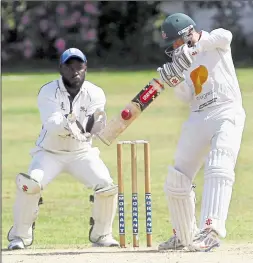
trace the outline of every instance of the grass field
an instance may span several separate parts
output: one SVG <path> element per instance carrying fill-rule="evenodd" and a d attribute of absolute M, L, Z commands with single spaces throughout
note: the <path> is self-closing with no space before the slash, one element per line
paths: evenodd
<path fill-rule="evenodd" d="M 12 223 L 12 206 L 14 201 L 15 187 L 15 175 L 20 172 L 26 172 L 30 161 L 29 151 L 33 146 L 41 128 L 36 102 L 37 92 L 42 85 L 58 77 L 57 74 L 4 75 L 2 79 L 2 203 L 2 246 L 7 247 L 6 235 Z M 171 235 L 171 227 L 168 217 L 167 207 L 163 190 L 163 186 L 167 171 L 167 166 L 173 162 L 173 156 L 182 123 L 187 116 L 187 106 L 176 100 L 171 90 L 166 90 L 125 132 L 119 139 L 146 139 L 150 141 L 151 151 L 151 173 L 153 205 L 153 239 L 155 243 L 165 240 Z M 88 239 L 89 221 L 91 206 L 88 200 L 91 193 L 69 175 L 62 174 L 45 189 L 43 193 L 44 203 L 41 207 L 36 229 L 34 245 L 36 248 L 65 247 L 78 247 L 89 243 Z M 228 233 L 226 241 L 235 242 L 253 242 L 253 168 L 252 164 L 253 148 L 253 112 L 252 108 L 253 94 L 253 69 L 238 69 L 237 71 L 243 96 L 247 117 L 241 150 L 236 169 L 236 179 L 227 225 Z M 87 79 L 102 87 L 107 95 L 107 112 L 109 118 L 118 112 L 152 77 L 157 76 L 156 71 L 144 71 L 140 72 L 94 72 L 88 74 Z M 130 151 L 126 148 L 124 154 L 125 158 L 124 162 L 126 179 L 125 192 L 126 190 L 127 242 L 132 242 L 131 228 L 130 175 Z M 140 243 L 145 245 L 145 230 L 143 176 L 143 157 L 140 156 L 138 170 L 139 174 L 140 212 Z M 116 143 L 109 147 L 96 140 L 95 145 L 100 147 L 102 158 L 109 168 L 116 183 Z M 199 215 L 203 177 L 202 169 L 195 180 L 197 187 L 197 210 Z M 118 217 L 114 223 L 114 235 L 118 239 Z M 141 156 L 141 149 L 138 150 Z"/>

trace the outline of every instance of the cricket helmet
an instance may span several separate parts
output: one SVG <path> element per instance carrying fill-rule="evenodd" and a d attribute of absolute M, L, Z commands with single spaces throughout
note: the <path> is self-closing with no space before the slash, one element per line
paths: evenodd
<path fill-rule="evenodd" d="M 168 48 L 172 47 L 174 40 L 175 42 L 178 38 L 182 37 L 185 43 L 187 43 L 187 36 L 192 29 L 196 26 L 195 22 L 188 15 L 181 13 L 176 13 L 167 17 L 164 21 L 161 27 L 163 42 L 162 46 Z"/>

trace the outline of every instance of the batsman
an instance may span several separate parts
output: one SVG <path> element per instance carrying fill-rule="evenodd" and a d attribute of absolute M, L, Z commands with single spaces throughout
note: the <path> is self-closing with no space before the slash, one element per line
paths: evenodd
<path fill-rule="evenodd" d="M 187 248 L 192 251 L 209 251 L 214 248 L 220 246 L 220 238 L 226 238 L 226 224 L 233 187 L 235 180 L 235 167 L 241 143 L 245 120 L 245 112 L 243 108 L 241 94 L 231 54 L 232 33 L 228 30 L 221 28 L 216 29 L 210 32 L 196 30 L 196 24 L 190 17 L 182 13 L 176 13 L 167 17 L 162 24 L 162 35 L 169 61 L 157 70 L 165 83 L 174 90 L 178 98 L 189 104 L 190 110 L 189 117 L 183 125 L 180 137 L 178 142 L 173 166 L 169 166 L 168 173 L 164 187 L 168 203 L 174 235 L 167 241 L 159 245 L 158 250 L 177 249 Z M 197 227 L 195 215 L 195 195 L 193 185 L 193 180 L 204 163 L 204 182 L 199 227 Z"/>

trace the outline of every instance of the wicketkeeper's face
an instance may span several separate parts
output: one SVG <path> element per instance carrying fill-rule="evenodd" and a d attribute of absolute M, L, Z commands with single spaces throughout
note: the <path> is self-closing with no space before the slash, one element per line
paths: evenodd
<path fill-rule="evenodd" d="M 77 58 L 71 58 L 65 63 L 61 65 L 60 72 L 63 78 L 68 82 L 70 86 L 75 87 L 80 87 L 83 83 L 85 79 L 87 64 Z"/>

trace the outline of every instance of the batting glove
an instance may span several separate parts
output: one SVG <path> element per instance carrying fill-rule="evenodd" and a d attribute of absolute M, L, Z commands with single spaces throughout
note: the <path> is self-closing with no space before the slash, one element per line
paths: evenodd
<path fill-rule="evenodd" d="M 173 62 L 169 62 L 158 68 L 157 70 L 159 73 L 163 81 L 168 84 L 172 88 L 176 86 L 180 83 L 185 80 L 183 73 L 179 69 Z"/>
<path fill-rule="evenodd" d="M 172 61 L 179 70 L 183 72 L 184 70 L 188 70 L 192 64 L 193 60 L 192 57 L 192 53 L 191 48 L 189 48 L 187 44 L 185 44 L 174 50 L 172 58 Z"/>

